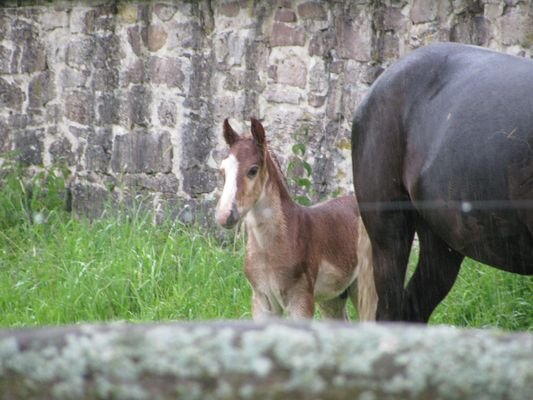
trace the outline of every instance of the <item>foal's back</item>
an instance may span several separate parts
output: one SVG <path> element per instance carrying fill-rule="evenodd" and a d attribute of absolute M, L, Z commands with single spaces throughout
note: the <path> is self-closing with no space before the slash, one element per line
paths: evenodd
<path fill-rule="evenodd" d="M 318 252 L 324 255 L 338 260 L 341 265 L 348 265 L 350 260 L 357 261 L 357 249 L 354 244 L 358 234 L 358 222 L 359 214 L 357 202 L 355 196 L 342 196 L 304 209 L 310 220 L 310 226 L 312 233 L 312 238 Z"/>

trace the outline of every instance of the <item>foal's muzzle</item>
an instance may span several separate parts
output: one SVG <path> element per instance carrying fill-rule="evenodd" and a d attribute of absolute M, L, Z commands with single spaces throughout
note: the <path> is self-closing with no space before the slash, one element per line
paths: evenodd
<path fill-rule="evenodd" d="M 223 227 L 227 229 L 234 227 L 239 220 L 239 213 L 236 207 L 234 206 L 233 206 L 230 211 L 229 213 L 225 213 L 222 215 L 217 214 L 216 217 L 218 223 Z"/>

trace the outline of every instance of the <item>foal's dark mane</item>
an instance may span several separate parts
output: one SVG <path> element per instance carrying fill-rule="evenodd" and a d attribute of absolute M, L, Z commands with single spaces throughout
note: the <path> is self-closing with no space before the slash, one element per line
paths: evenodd
<path fill-rule="evenodd" d="M 267 145 L 267 159 L 265 160 L 267 168 L 272 179 L 274 179 L 280 188 L 280 195 L 283 199 L 287 199 L 292 200 L 289 190 L 288 185 L 286 178 L 281 169 L 281 165 L 278 158 L 274 152 L 270 150 L 270 146 Z"/>

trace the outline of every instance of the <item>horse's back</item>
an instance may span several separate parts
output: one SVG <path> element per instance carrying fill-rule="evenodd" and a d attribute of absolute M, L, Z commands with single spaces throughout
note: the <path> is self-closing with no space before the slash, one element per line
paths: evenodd
<path fill-rule="evenodd" d="M 399 200 L 403 207 L 412 207 L 439 236 L 460 253 L 513 272 L 530 273 L 533 263 L 533 212 L 529 201 L 533 199 L 533 69 L 533 61 L 471 46 L 443 44 L 417 50 L 397 63 L 380 76 L 355 114 L 353 128 L 353 157 L 354 181 L 358 198 L 362 204 L 374 203 L 389 204 L 392 210 Z"/>

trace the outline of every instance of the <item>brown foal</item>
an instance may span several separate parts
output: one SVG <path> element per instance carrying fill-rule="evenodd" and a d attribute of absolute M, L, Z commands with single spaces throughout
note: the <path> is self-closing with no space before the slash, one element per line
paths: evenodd
<path fill-rule="evenodd" d="M 223 136 L 229 147 L 229 155 L 221 164 L 221 171 L 225 180 L 223 191 L 216 209 L 216 221 L 228 229 L 244 218 L 247 231 L 247 250 L 245 260 L 245 274 L 253 289 L 252 313 L 254 320 L 288 314 L 290 318 L 313 318 L 316 301 L 324 318 L 347 319 L 346 304 L 348 296 L 357 307 L 357 287 L 355 282 L 357 275 L 371 270 L 371 252 L 370 243 L 359 214 L 356 198 L 352 196 L 344 196 L 309 207 L 300 206 L 291 199 L 284 176 L 275 157 L 268 148 L 263 127 L 257 119 L 251 119 L 251 135 L 237 135 L 226 118 L 223 125 Z M 359 288 L 359 309 L 360 319 L 371 319 L 377 302 L 373 288 Z"/>

